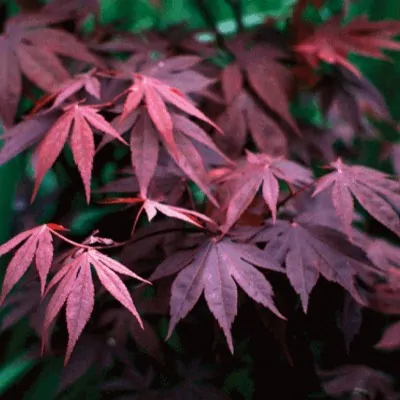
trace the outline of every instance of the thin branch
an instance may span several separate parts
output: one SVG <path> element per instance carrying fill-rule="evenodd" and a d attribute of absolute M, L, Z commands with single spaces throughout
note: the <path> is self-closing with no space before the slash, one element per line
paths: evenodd
<path fill-rule="evenodd" d="M 197 3 L 198 8 L 202 15 L 206 23 L 216 36 L 216 42 L 217 44 L 221 49 L 225 47 L 224 44 L 225 41 L 223 36 L 219 30 L 218 29 L 216 22 L 207 5 L 205 1 L 206 0 L 196 0 L 196 5 Z"/>
<path fill-rule="evenodd" d="M 245 28 L 243 24 L 243 19 L 242 21 L 243 13 L 241 1 L 242 0 L 230 0 L 226 1 L 228 2 L 232 10 L 237 24 L 238 30 L 239 33 L 244 32 Z"/>
<path fill-rule="evenodd" d="M 76 247 L 78 247 L 89 250 L 92 249 L 96 248 L 95 247 L 89 246 L 79 243 L 67 238 L 56 231 L 50 228 L 49 229 L 51 232 L 62 240 Z"/>

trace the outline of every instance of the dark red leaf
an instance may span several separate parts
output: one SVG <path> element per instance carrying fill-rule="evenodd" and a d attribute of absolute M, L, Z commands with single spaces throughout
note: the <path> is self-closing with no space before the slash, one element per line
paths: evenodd
<path fill-rule="evenodd" d="M 341 26 L 341 17 L 334 17 L 316 30 L 311 36 L 305 38 L 295 46 L 295 50 L 303 56 L 312 66 L 316 66 L 321 60 L 331 64 L 338 64 L 348 69 L 357 75 L 360 75 L 358 69 L 346 59 L 347 55 L 352 52 L 360 54 L 365 56 L 377 58 L 387 58 L 381 53 L 380 49 L 400 50 L 400 44 L 393 41 L 392 36 L 397 35 L 400 31 L 400 26 L 397 21 L 388 21 L 369 22 L 364 15 L 356 18 L 344 26 Z"/>
<path fill-rule="evenodd" d="M 40 225 L 40 226 L 21 233 L 0 246 L 0 256 L 6 254 L 25 241 L 23 245 L 19 247 L 8 266 L 5 274 L 0 301 L 1 304 L 7 295 L 26 272 L 36 255 L 36 267 L 40 277 L 42 295 L 44 290 L 48 273 L 52 264 L 53 254 L 52 238 L 47 225 Z"/>
<path fill-rule="evenodd" d="M 395 209 L 400 203 L 400 183 L 396 180 L 389 179 L 388 175 L 373 169 L 361 166 L 348 166 L 339 159 L 330 165 L 337 170 L 321 178 L 317 183 L 317 187 L 313 195 L 316 195 L 332 186 L 332 199 L 337 213 L 340 218 L 346 233 L 351 237 L 351 225 L 354 213 L 352 196 L 354 196 L 361 205 L 373 217 L 400 237 L 400 220 L 398 214 Z"/>
<path fill-rule="evenodd" d="M 257 302 L 262 304 L 280 317 L 284 319 L 274 305 L 272 288 L 264 276 L 251 265 L 254 261 L 254 255 L 257 259 L 256 266 L 277 271 L 281 271 L 280 267 L 270 258 L 261 255 L 261 251 L 255 246 L 238 244 L 228 239 L 224 239 L 218 242 L 211 239 L 200 246 L 195 253 L 187 253 L 188 258 L 186 263 L 180 264 L 181 270 L 175 279 L 171 291 L 171 318 L 168 336 L 170 336 L 176 324 L 188 314 L 197 302 L 203 291 L 209 308 L 223 330 L 230 349 L 233 353 L 233 343 L 231 335 L 231 327 L 237 312 L 237 288 L 235 282 L 252 298 Z M 160 265 L 152 275 L 151 279 L 167 276 L 176 272 L 176 261 Z"/>
<path fill-rule="evenodd" d="M 72 353 L 74 347 L 90 317 L 94 306 L 94 288 L 91 273 L 91 265 L 94 268 L 100 281 L 107 291 L 127 309 L 137 320 L 141 327 L 143 327 L 141 319 L 138 313 L 127 288 L 118 275 L 120 274 L 132 277 L 146 283 L 150 283 L 143 279 L 118 262 L 102 254 L 94 249 L 79 249 L 69 261 L 67 260 L 48 285 L 47 293 L 57 285 L 57 287 L 52 294 L 46 310 L 44 325 L 43 344 L 46 337 L 50 325 L 66 302 L 66 315 L 69 338 L 65 362 L 67 363 Z"/>
<path fill-rule="evenodd" d="M 92 166 L 94 154 L 94 142 L 92 130 L 88 124 L 125 144 L 127 144 L 114 128 L 94 109 L 89 106 L 81 106 L 76 104 L 69 107 L 61 117 L 56 121 L 40 144 L 36 151 L 37 161 L 35 176 L 35 185 L 32 197 L 32 201 L 36 196 L 41 182 L 60 154 L 67 140 L 72 127 L 71 146 L 74 158 L 82 177 L 84 183 L 87 202 L 90 202 L 90 187 Z"/>

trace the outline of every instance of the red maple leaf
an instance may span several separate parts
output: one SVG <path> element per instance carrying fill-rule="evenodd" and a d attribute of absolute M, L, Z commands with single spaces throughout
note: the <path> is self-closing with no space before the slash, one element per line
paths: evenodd
<path fill-rule="evenodd" d="M 333 124 L 338 125 L 338 120 L 342 120 L 351 130 L 350 134 L 346 137 L 341 137 L 343 141 L 347 142 L 355 136 L 370 131 L 367 115 L 377 119 L 389 121 L 391 120 L 384 98 L 373 84 L 365 78 L 354 74 L 346 69 L 339 67 L 334 70 L 332 74 L 326 75 L 319 81 L 315 88 L 316 93 L 323 112 L 328 119 Z M 340 130 L 338 127 L 332 131 L 332 134 L 340 137 Z"/>
<path fill-rule="evenodd" d="M 237 313 L 237 303 L 238 299 L 237 284 L 254 300 L 268 308 L 278 316 L 284 318 L 275 307 L 272 288 L 264 276 L 252 264 L 264 269 L 282 272 L 282 268 L 271 258 L 267 256 L 256 246 L 236 243 L 227 237 L 219 241 L 212 239 L 206 241 L 195 250 L 187 250 L 180 252 L 176 252 L 159 265 L 149 279 L 156 280 L 179 272 L 172 285 L 170 305 L 171 309 L 171 319 L 168 333 L 169 337 L 177 323 L 186 316 L 198 301 L 203 291 L 209 308 L 224 332 L 230 349 L 233 353 L 233 342 L 231 334 L 231 326 Z"/>
<path fill-rule="evenodd" d="M 137 176 L 142 197 L 146 197 L 149 185 L 157 166 L 161 143 L 181 169 L 188 175 L 215 204 L 217 203 L 210 190 L 209 181 L 202 156 L 195 144 L 200 144 L 210 149 L 228 162 L 230 161 L 218 148 L 207 133 L 184 114 L 200 119 L 221 132 L 220 128 L 200 111 L 185 94 L 192 93 L 200 94 L 208 85 L 214 81 L 193 70 L 189 69 L 203 60 L 196 56 L 176 56 L 156 62 L 149 62 L 144 65 L 136 65 L 136 60 L 116 66 L 118 78 L 135 82 L 123 94 L 128 93 L 123 103 L 118 102 L 113 110 L 121 114 L 113 121 L 113 125 L 122 135 L 129 131 L 132 157 L 132 165 Z M 141 71 L 132 75 L 132 69 Z M 116 93 L 116 101 L 122 96 Z M 106 139 L 100 146 L 106 144 Z"/>
<path fill-rule="evenodd" d="M 53 259 L 53 254 L 52 231 L 65 230 L 62 226 L 51 224 L 44 224 L 21 233 L 0 246 L 0 256 L 9 252 L 24 242 L 18 249 L 9 264 L 7 268 L 3 283 L 0 299 L 0 305 L 7 295 L 22 277 L 30 266 L 34 258 L 37 270 L 40 278 L 42 295 L 43 294 L 47 276 L 51 267 Z"/>
<path fill-rule="evenodd" d="M 176 218 L 196 226 L 201 227 L 202 225 L 197 221 L 201 220 L 213 224 L 215 224 L 213 220 L 198 212 L 180 207 L 164 204 L 158 201 L 145 198 L 135 197 L 118 198 L 110 199 L 100 202 L 106 204 L 137 204 L 142 203 L 141 209 L 146 212 L 149 222 L 156 216 L 158 212 L 172 218 Z M 136 221 L 137 221 L 140 214 L 139 211 Z"/>
<path fill-rule="evenodd" d="M 41 182 L 47 172 L 52 166 L 58 157 L 69 137 L 74 160 L 77 165 L 84 184 L 87 202 L 90 202 L 90 186 L 93 160 L 95 152 L 95 146 L 92 127 L 109 135 L 125 144 L 127 144 L 115 129 L 100 115 L 96 109 L 90 106 L 84 106 L 77 104 L 73 104 L 64 108 L 64 112 L 53 125 L 39 145 L 34 156 L 37 161 L 35 169 L 35 183 L 32 200 L 36 197 Z"/>
<path fill-rule="evenodd" d="M 0 139 L 4 141 L 0 152 L 0 165 L 7 163 L 19 154 L 31 147 L 40 141 L 55 122 L 59 114 L 55 111 L 50 112 L 45 112 L 32 118 L 23 121 L 15 125 L 7 131 L 7 133 L 2 135 Z"/>
<path fill-rule="evenodd" d="M 129 276 L 146 283 L 150 283 L 133 272 L 118 262 L 94 249 L 78 249 L 75 254 L 68 258 L 57 273 L 49 283 L 46 293 L 56 287 L 47 306 L 43 331 L 43 346 L 49 327 L 66 302 L 66 317 L 69 339 L 66 353 L 65 364 L 67 363 L 77 341 L 89 319 L 94 307 L 94 287 L 91 269 L 93 267 L 101 283 L 109 293 L 127 309 L 131 312 L 138 321 L 139 325 L 143 328 L 142 322 L 127 288 L 117 274 Z"/>
<path fill-rule="evenodd" d="M 190 189 L 187 183 L 187 178 L 183 171 L 178 167 L 168 155 L 167 153 L 162 153 L 159 155 L 163 155 L 166 157 L 160 157 L 155 173 L 148 191 L 149 193 L 148 197 L 153 198 L 163 198 L 167 204 L 176 205 L 182 200 L 182 195 Z M 99 189 L 95 190 L 96 193 L 138 193 L 140 190 L 136 176 L 132 168 L 128 167 L 120 170 L 121 177 L 108 183 Z"/>
<path fill-rule="evenodd" d="M 322 61 L 332 64 L 337 64 L 342 66 L 359 76 L 361 74 L 356 67 L 347 60 L 348 53 L 357 53 L 365 56 L 377 58 L 387 58 L 381 53 L 380 49 L 400 50 L 400 43 L 395 42 L 392 37 L 400 33 L 400 25 L 398 21 L 389 21 L 369 22 L 365 16 L 361 16 L 353 20 L 345 26 L 341 25 L 341 16 L 333 18 L 321 26 L 317 28 L 313 34 L 301 40 L 294 48 L 311 66 L 316 67 Z"/>
<path fill-rule="evenodd" d="M 101 316 L 100 325 L 103 326 L 112 323 L 112 328 L 110 333 L 116 341 L 118 346 L 125 347 L 129 336 L 133 338 L 137 345 L 147 353 L 158 361 L 162 363 L 163 357 L 160 340 L 156 331 L 148 321 L 142 320 L 144 329 L 141 328 L 137 319 L 125 309 L 110 309 Z M 165 285 L 163 290 L 158 290 L 155 297 L 148 297 L 143 295 L 143 290 L 137 289 L 133 295 L 134 301 L 141 313 L 142 317 L 145 315 L 166 315 L 168 311 L 169 285 Z"/>
<path fill-rule="evenodd" d="M 30 115 L 36 114 L 41 109 L 50 102 L 54 100 L 51 110 L 59 107 L 68 99 L 70 100 L 75 95 L 83 89 L 88 94 L 94 97 L 95 99 L 100 100 L 100 83 L 96 75 L 96 69 L 92 69 L 85 73 L 77 74 L 72 78 L 65 81 L 56 87 L 54 89 L 51 94 L 47 94 L 40 99 L 30 113 Z M 83 99 L 83 96 L 79 97 Z"/>
<path fill-rule="evenodd" d="M 124 120 L 119 117 L 112 123 L 122 134 L 130 130 L 131 162 L 138 180 L 141 196 L 146 198 L 150 183 L 154 176 L 158 164 L 160 153 L 160 141 L 164 146 L 168 153 L 179 167 L 190 179 L 196 183 L 212 202 L 217 203 L 210 189 L 210 183 L 206 168 L 200 151 L 193 142 L 196 142 L 211 150 L 225 161 L 231 162 L 217 147 L 206 132 L 185 116 L 177 114 L 174 114 L 170 117 L 173 124 L 173 146 L 167 143 L 164 136 L 160 134 L 142 105 L 136 111 Z"/>
<path fill-rule="evenodd" d="M 320 274 L 328 280 L 338 283 L 350 293 L 357 302 L 364 303 L 355 287 L 355 277 L 358 276 L 362 278 L 377 271 L 376 267 L 371 263 L 363 249 L 350 243 L 343 233 L 327 226 L 318 225 L 318 215 L 309 212 L 299 215 L 291 221 L 277 220 L 274 225 L 270 220 L 262 228 L 253 228 L 247 232 L 252 242 L 261 243 L 267 243 L 264 250 L 266 255 L 271 254 L 279 262 L 285 265 L 286 274 L 294 290 L 299 294 L 304 311 L 307 311 L 310 293 L 316 284 Z M 247 236 L 241 236 L 242 241 Z"/>
<path fill-rule="evenodd" d="M 247 150 L 247 158 L 245 163 L 221 179 L 232 187 L 232 194 L 228 197 L 226 207 L 226 219 L 223 229 L 226 233 L 234 224 L 249 206 L 262 186 L 264 200 L 272 213 L 273 221 L 276 217 L 276 210 L 279 192 L 279 184 L 278 179 L 297 186 L 305 185 L 312 182 L 312 175 L 309 170 L 291 161 L 279 158 L 273 158 L 264 154 L 253 154 Z"/>
<path fill-rule="evenodd" d="M 83 22 L 87 19 L 88 15 L 93 14 L 98 18 L 100 14 L 100 7 L 99 0 L 87 0 L 83 3 L 79 0 L 52 0 L 50 3 L 46 4 L 42 11 L 44 13 L 52 15 L 57 16 L 61 19 L 67 19 L 71 17 L 75 17 L 79 25 L 83 24 Z"/>
<path fill-rule="evenodd" d="M 296 123 L 289 110 L 289 94 L 292 83 L 292 74 L 280 60 L 288 55 L 274 43 L 258 44 L 248 49 L 249 43 L 241 38 L 233 40 L 227 44 L 229 48 L 236 56 L 237 60 L 224 69 L 221 74 L 221 82 L 224 96 L 228 104 L 232 104 L 236 98 L 249 96 L 250 100 L 246 99 L 246 110 L 249 128 L 258 146 L 262 143 L 262 138 L 261 127 L 264 123 L 268 124 L 272 135 L 274 130 L 279 130 L 279 126 L 273 117 L 273 113 L 277 116 L 295 133 L 299 133 Z M 255 116 L 255 109 L 261 111 L 260 107 L 252 104 L 256 100 L 250 97 L 249 90 L 244 90 L 246 78 L 248 82 L 248 87 L 261 102 L 271 111 L 272 115 L 266 114 L 263 123 L 256 127 L 259 115 Z"/>
<path fill-rule="evenodd" d="M 6 23 L 5 32 L 0 38 L 0 57 L 2 61 L 0 65 L 0 115 L 6 127 L 12 126 L 22 90 L 22 73 L 31 81 L 44 91 L 49 92 L 69 78 L 69 74 L 57 56 L 58 55 L 64 56 L 92 64 L 98 65 L 99 62 L 76 37 L 60 29 L 46 27 L 46 17 L 39 14 L 36 19 L 30 17 L 11 19 Z"/>
<path fill-rule="evenodd" d="M 234 94 L 236 78 L 232 76 L 227 77 L 231 72 L 236 64 L 229 64 L 233 67 L 228 67 L 224 69 L 221 77 L 224 90 L 224 97 L 228 104 L 224 111 L 217 119 L 218 124 L 224 132 L 223 136 L 221 135 L 215 138 L 216 143 L 230 156 L 234 158 L 241 156 L 248 136 L 246 131 L 249 131 L 254 142 L 260 151 L 275 156 L 281 156 L 287 154 L 287 142 L 285 130 L 269 115 L 262 109 L 248 92 L 243 89 Z"/>
<path fill-rule="evenodd" d="M 155 78 L 139 74 L 134 74 L 134 84 L 129 88 L 129 92 L 125 102 L 123 112 L 121 118 L 122 120 L 129 114 L 135 110 L 143 99 L 146 101 L 147 110 L 153 122 L 157 129 L 169 145 L 174 146 L 173 133 L 173 123 L 169 112 L 165 103 L 171 104 L 180 110 L 188 114 L 206 122 L 218 130 L 220 130 L 216 125 L 199 110 L 191 102 L 183 93 Z"/>
<path fill-rule="evenodd" d="M 332 186 L 332 200 L 338 215 L 343 225 L 345 232 L 351 237 L 351 228 L 354 212 L 353 196 L 368 213 L 383 225 L 395 233 L 400 237 L 400 221 L 398 213 L 395 208 L 400 204 L 400 184 L 398 180 L 394 179 L 389 179 L 388 175 L 379 171 L 363 166 L 348 166 L 339 159 L 329 165 L 337 170 L 319 179 L 316 189 L 313 195 L 314 196 Z"/>

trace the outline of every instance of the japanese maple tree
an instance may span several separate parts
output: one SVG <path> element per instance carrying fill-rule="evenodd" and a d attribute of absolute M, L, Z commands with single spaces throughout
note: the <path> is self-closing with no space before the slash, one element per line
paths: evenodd
<path fill-rule="evenodd" d="M 123 391 L 119 399 L 228 398 L 235 390 L 223 374 L 235 377 L 236 367 L 248 373 L 250 362 L 243 353 L 274 369 L 274 363 L 256 352 L 278 352 L 276 364 L 295 367 L 300 378 L 289 378 L 298 383 L 303 377 L 320 382 L 307 392 L 322 390 L 334 397 L 349 393 L 352 398 L 395 398 L 392 380 L 351 354 L 371 316 L 400 315 L 400 183 L 399 121 L 389 112 L 384 96 L 349 55 L 389 60 L 384 52 L 400 50 L 400 21 L 370 21 L 364 14 L 348 20 L 349 2 L 343 0 L 338 13 L 328 12 L 326 0 L 297 0 L 287 21 L 267 20 L 255 29 L 244 29 L 240 15 L 240 1 L 228 1 L 240 31 L 228 39 L 217 30 L 208 2 L 198 1 L 199 11 L 216 39 L 204 44 L 195 33 L 181 26 L 135 34 L 99 24 L 100 7 L 97 1 L 18 2 L 21 13 L 4 21 L 0 37 L 0 120 L 3 127 L 0 166 L 18 158 L 32 171 L 17 186 L 24 210 L 12 226 L 14 236 L 0 245 L 0 256 L 9 259 L 1 286 L 0 312 L 7 316 L 1 320 L 0 330 L 9 330 L 24 317 L 42 339 L 33 342 L 32 357 L 65 354 L 60 390 L 63 390 L 93 368 L 110 373 L 99 387 L 104 392 Z M 374 338 L 365 342 L 379 350 L 400 348 L 400 321 L 394 321 L 385 331 L 381 319 Z M 325 353 L 317 354 L 313 339 L 340 346 L 342 356 L 324 364 Z M 156 0 L 151 5 L 161 16 L 166 5 Z M 211 373 L 204 365 L 213 362 L 219 372 Z M 313 11 L 323 19 L 315 24 L 309 17 Z M 362 153 L 373 142 L 373 156 Z M 256 384 L 257 395 L 269 378 Z M 95 27 L 83 29 L 89 17 Z M 248 363 L 244 370 L 234 363 Z"/>

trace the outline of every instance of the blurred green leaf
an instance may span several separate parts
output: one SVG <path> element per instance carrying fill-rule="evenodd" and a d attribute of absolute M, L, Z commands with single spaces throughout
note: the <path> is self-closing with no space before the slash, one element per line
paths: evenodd
<path fill-rule="evenodd" d="M 17 357 L 7 364 L 0 367 L 0 396 L 2 395 L 22 378 L 38 361 L 35 359 L 28 356 L 28 353 L 23 353 Z"/>
<path fill-rule="evenodd" d="M 63 360 L 60 358 L 52 358 L 54 359 L 47 360 L 40 374 L 35 381 L 33 385 L 23 398 L 23 400 L 36 400 L 53 399 L 55 396 L 59 382 L 61 370 L 63 366 Z"/>

